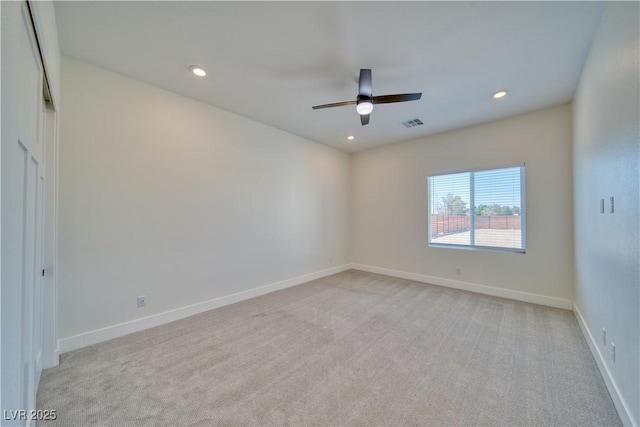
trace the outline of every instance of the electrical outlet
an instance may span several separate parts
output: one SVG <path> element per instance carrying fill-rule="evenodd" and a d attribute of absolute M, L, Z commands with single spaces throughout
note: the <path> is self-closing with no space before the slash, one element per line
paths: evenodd
<path fill-rule="evenodd" d="M 145 307 L 146 305 L 146 296 L 144 295 L 137 297 L 137 306 L 138 308 Z"/>
<path fill-rule="evenodd" d="M 455 269 L 455 273 L 458 275 L 463 274 L 461 273 L 461 269 L 460 267 L 456 267 Z"/>
<path fill-rule="evenodd" d="M 603 326 L 602 331 L 602 337 L 603 343 L 606 347 L 606 330 Z"/>
<path fill-rule="evenodd" d="M 614 343 L 612 341 L 611 345 L 611 349 L 612 359 L 615 364 L 616 358 L 616 348 Z"/>
<path fill-rule="evenodd" d="M 329 258 L 329 264 L 333 264 L 333 258 Z"/>

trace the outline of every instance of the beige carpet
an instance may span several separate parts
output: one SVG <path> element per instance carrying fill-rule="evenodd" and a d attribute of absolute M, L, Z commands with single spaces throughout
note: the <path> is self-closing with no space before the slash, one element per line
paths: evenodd
<path fill-rule="evenodd" d="M 37 425 L 122 426 L 145 425 L 339 425 L 550 426 L 620 426 L 620 421 L 572 312 L 443 288 L 359 271 L 349 271 L 63 355 L 59 366 L 44 372 L 38 394 L 38 409 L 57 409 L 57 422 L 41 422 Z"/>

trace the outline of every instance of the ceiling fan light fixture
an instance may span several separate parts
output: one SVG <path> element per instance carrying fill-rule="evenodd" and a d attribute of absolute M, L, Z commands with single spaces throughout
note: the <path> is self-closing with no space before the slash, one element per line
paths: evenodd
<path fill-rule="evenodd" d="M 359 101 L 356 107 L 356 110 L 359 115 L 367 115 L 371 113 L 373 109 L 373 104 L 370 100 Z"/>

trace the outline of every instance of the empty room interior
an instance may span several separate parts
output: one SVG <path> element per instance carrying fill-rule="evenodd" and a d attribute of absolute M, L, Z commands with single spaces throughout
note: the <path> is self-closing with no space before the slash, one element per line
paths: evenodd
<path fill-rule="evenodd" d="M 432 2 L 2 1 L 1 304 L 1 423 L 8 426 L 245 425 L 640 426 L 640 2 Z"/>

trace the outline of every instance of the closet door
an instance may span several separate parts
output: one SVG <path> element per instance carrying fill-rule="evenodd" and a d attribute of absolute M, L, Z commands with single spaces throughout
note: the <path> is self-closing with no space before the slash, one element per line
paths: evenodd
<path fill-rule="evenodd" d="M 2 405 L 3 425 L 24 425 L 35 405 L 35 397 L 42 364 L 42 308 L 43 186 L 45 175 L 43 159 L 44 124 L 43 119 L 43 69 L 27 2 L 2 2 L 1 3 L 2 82 L 1 187 L 1 316 L 2 338 L 1 347 Z"/>

